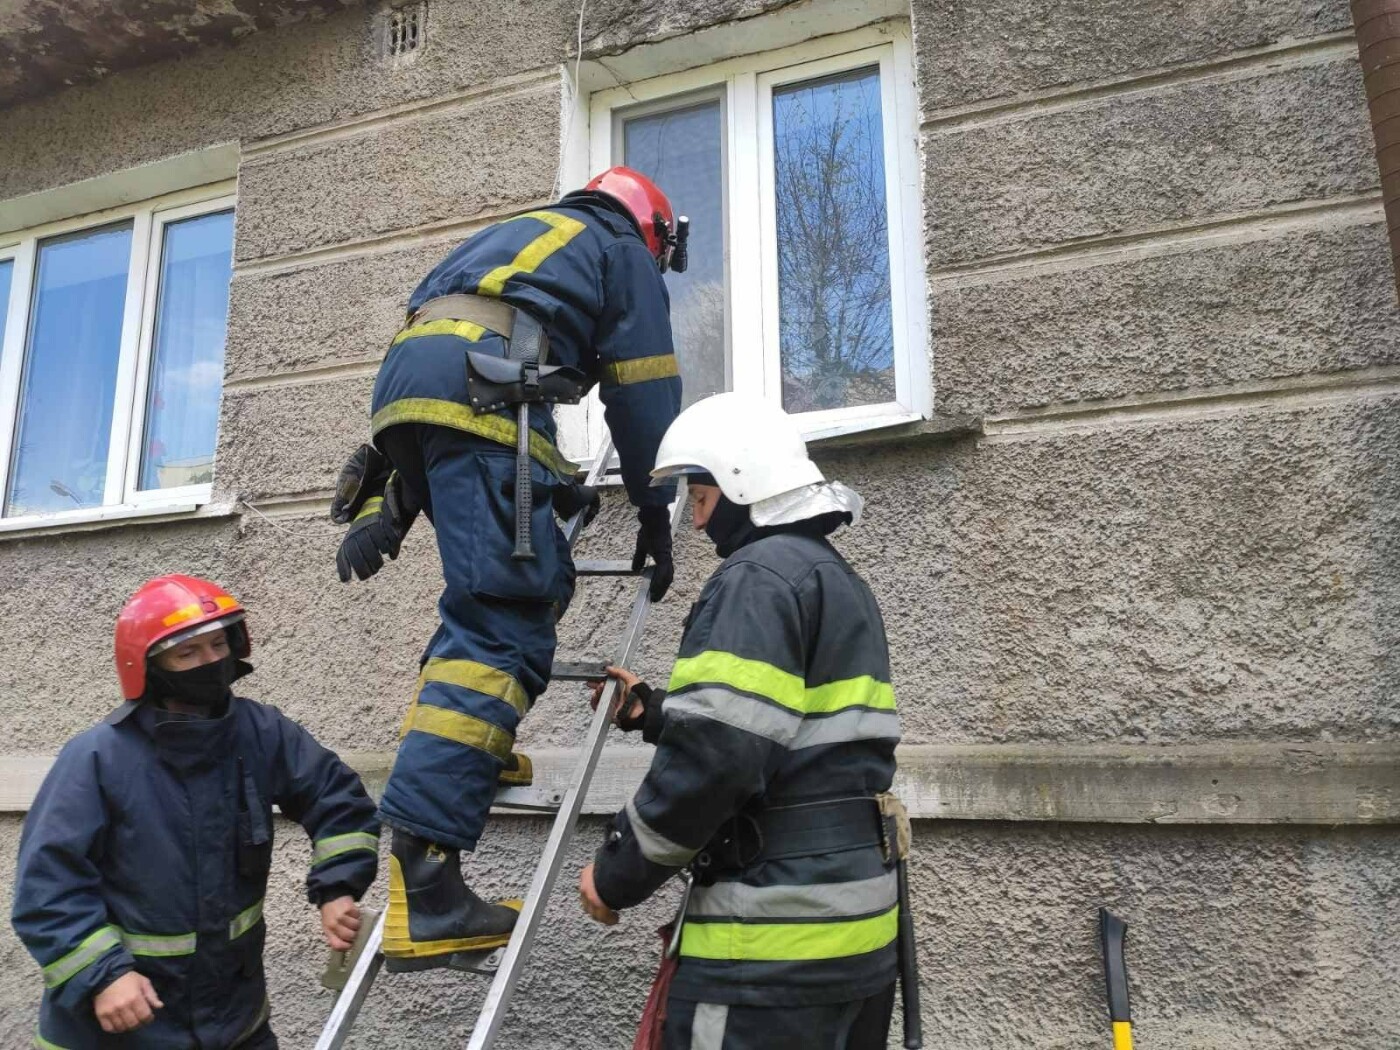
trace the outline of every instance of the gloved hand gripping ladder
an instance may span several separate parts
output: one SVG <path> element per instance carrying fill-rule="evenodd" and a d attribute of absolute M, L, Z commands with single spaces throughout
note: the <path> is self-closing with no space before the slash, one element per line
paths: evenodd
<path fill-rule="evenodd" d="M 503 788 L 496 793 L 495 807 L 556 814 L 553 825 L 510 940 L 505 947 L 482 953 L 476 971 L 495 975 L 468 1045 L 469 1050 L 486 1050 L 493 1045 L 526 962 L 546 904 L 553 889 L 611 724 L 611 714 L 618 698 L 618 681 L 609 678 L 591 721 L 568 788 L 561 793 L 535 788 Z M 383 961 L 381 951 L 384 917 L 380 915 L 316 1044 L 316 1050 L 337 1050 L 344 1045 Z M 575 564 L 579 575 L 638 577 L 631 613 L 610 662 L 625 667 L 632 661 L 650 608 L 649 590 L 651 567 L 632 574 L 629 561 L 580 561 Z M 596 485 L 606 472 L 613 451 L 611 440 L 605 440 L 584 484 Z M 577 512 L 563 528 L 571 549 L 584 528 L 587 509 Z M 673 529 L 686 501 L 686 486 L 682 478 L 671 510 Z M 556 673 L 553 680 L 579 679 L 583 674 Z M 531 487 L 517 485 L 516 500 Z"/>

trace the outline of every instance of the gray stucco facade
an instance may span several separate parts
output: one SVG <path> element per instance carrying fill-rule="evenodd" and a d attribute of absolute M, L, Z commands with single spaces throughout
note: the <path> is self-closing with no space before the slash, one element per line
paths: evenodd
<path fill-rule="evenodd" d="M 1365 95 L 1346 0 L 918 0 L 894 14 L 913 28 L 934 418 L 812 446 L 818 463 L 867 497 L 867 520 L 837 543 L 873 586 L 887 618 L 911 776 L 927 785 L 914 856 L 927 1045 L 965 1050 L 1110 1046 L 1093 924 L 1100 904 L 1127 916 L 1138 1046 L 1187 1050 L 1400 1045 L 1400 779 L 1400 329 Z M 0 902 L 7 910 L 24 804 L 20 757 L 45 757 L 115 705 L 111 626 L 123 599 L 150 575 L 182 570 L 222 581 L 249 606 L 257 672 L 245 685 L 372 770 L 393 747 L 440 586 L 429 528 L 412 533 L 399 560 L 365 586 L 335 581 L 328 491 L 347 452 L 365 436 L 372 374 L 417 279 L 467 231 L 552 195 L 578 8 L 561 0 L 499 4 L 430 0 L 428 45 L 411 62 L 387 63 L 376 52 L 382 8 L 318 4 L 330 14 L 213 44 L 0 109 L 0 215 L 69 185 L 233 143 L 212 162 L 237 180 L 236 248 L 213 500 L 196 515 L 0 536 L 0 720 L 8 795 L 0 819 Z M 604 930 L 579 916 L 572 880 L 602 834 L 599 814 L 585 817 L 507 1028 L 512 1048 L 629 1046 L 673 892 Z M 890 16 L 891 6 L 760 0 L 594 0 L 583 17 L 584 60 L 625 58 L 633 49 L 748 20 L 760 48 L 768 21 L 841 8 L 849 28 Z M 314 913 L 301 896 L 305 838 L 282 826 L 268 907 L 270 989 L 283 1046 L 309 1046 L 329 1009 Z M 382 980 L 352 1046 L 389 1048 L 463 1043 L 485 985 L 429 975 Z M 541 818 L 497 817 L 471 867 L 485 889 L 523 893 L 547 827 Z M 681 541 L 673 593 L 654 615 L 638 670 L 663 679 L 687 608 L 716 562 L 705 542 Z M 0 1047 L 28 1046 L 41 978 L 6 924 L 0 931 Z M 561 630 L 560 654 L 600 655 L 628 600 L 615 585 L 590 582 Z M 582 738 L 587 707 L 579 687 L 552 688 L 524 723 L 523 748 L 568 749 Z M 630 513 L 613 489 L 603 519 L 589 552 L 623 557 Z M 1108 756 L 1069 791 L 1066 769 L 1084 747 Z M 1311 770 L 1319 798 L 1284 802 L 1279 786 Z M 1163 756 L 1168 771 L 1146 788 L 1133 755 Z M 953 767 L 972 769 L 963 802 L 949 803 Z M 1135 816 L 1103 815 L 1119 797 L 1141 801 Z M 1221 772 L 1177 776 L 1200 753 Z"/>

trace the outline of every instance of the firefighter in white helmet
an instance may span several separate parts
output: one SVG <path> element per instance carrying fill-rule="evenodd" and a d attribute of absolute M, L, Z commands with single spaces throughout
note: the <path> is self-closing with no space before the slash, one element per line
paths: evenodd
<path fill-rule="evenodd" d="M 675 874 L 688 869 L 695 883 L 679 924 L 679 960 L 666 995 L 664 1034 L 653 1032 L 653 1046 L 884 1048 L 893 1005 L 900 911 L 892 823 L 884 819 L 899 732 L 883 622 L 871 590 L 828 540 L 830 533 L 859 519 L 861 499 L 843 485 L 825 480 L 791 419 L 770 402 L 723 393 L 684 410 L 662 439 L 653 477 L 689 476 L 694 528 L 704 530 L 724 559 L 692 608 L 665 695 L 620 667 L 609 671 L 627 687 L 617 717 L 622 728 L 640 728 L 658 746 L 651 768 L 579 883 L 584 910 L 602 923 L 618 922 L 617 910 L 638 905 Z"/>

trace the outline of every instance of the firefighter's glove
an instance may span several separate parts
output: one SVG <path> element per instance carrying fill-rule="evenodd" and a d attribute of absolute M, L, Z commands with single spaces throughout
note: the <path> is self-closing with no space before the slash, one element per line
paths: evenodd
<path fill-rule="evenodd" d="M 580 511 L 584 511 L 583 526 L 590 524 L 599 511 L 601 503 L 599 490 L 595 487 L 572 482 L 567 484 L 555 486 L 552 491 L 553 506 L 556 513 L 561 519 L 567 522 Z"/>
<path fill-rule="evenodd" d="M 337 524 L 345 525 L 357 519 L 367 500 L 383 494 L 391 471 L 389 460 L 371 444 L 363 444 L 352 455 L 340 472 L 337 481 L 330 511 L 331 520 Z"/>
<path fill-rule="evenodd" d="M 352 574 L 360 580 L 368 579 L 383 567 L 385 554 L 392 560 L 397 558 L 403 539 L 416 517 L 419 509 L 410 491 L 403 484 L 397 473 L 392 473 L 387 480 L 382 496 L 373 496 L 364 502 L 360 511 L 353 521 L 337 552 L 337 569 L 341 582 L 349 582 Z"/>
<path fill-rule="evenodd" d="M 654 602 L 660 601 L 669 589 L 674 577 L 674 569 L 672 551 L 672 528 L 670 512 L 666 506 L 648 506 L 639 509 L 638 516 L 640 524 L 632 567 L 633 572 L 641 571 L 649 555 L 655 565 L 650 588 L 650 599 Z"/>

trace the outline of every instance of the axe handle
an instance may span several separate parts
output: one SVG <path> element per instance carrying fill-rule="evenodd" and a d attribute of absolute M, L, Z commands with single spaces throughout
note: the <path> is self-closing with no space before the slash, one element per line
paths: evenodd
<path fill-rule="evenodd" d="M 913 917 L 909 893 L 906 860 L 900 859 L 896 865 L 899 906 L 898 941 L 898 965 L 903 1009 L 904 1047 L 908 1050 L 918 1050 L 923 1047 L 919 979 Z"/>
<path fill-rule="evenodd" d="M 532 546 L 533 497 L 529 442 L 530 431 L 529 422 L 529 404 L 523 403 L 517 407 L 517 429 L 515 503 L 515 547 L 512 554 L 513 560 L 534 560 L 535 556 Z"/>
<path fill-rule="evenodd" d="M 1132 1050 L 1131 1015 L 1124 946 L 1128 926 L 1122 919 L 1102 907 L 1099 912 L 1101 940 L 1108 1006 L 1114 1041 L 1114 1050 Z"/>

